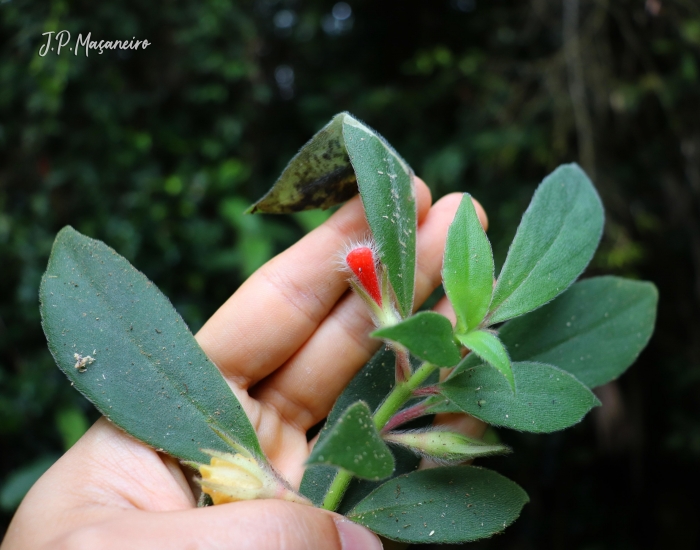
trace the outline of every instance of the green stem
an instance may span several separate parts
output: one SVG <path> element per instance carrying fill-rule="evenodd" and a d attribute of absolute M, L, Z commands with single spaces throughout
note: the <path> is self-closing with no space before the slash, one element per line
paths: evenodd
<path fill-rule="evenodd" d="M 339 505 L 352 478 L 352 474 L 346 470 L 340 469 L 336 475 L 325 497 L 321 508 L 332 511 L 336 510 Z"/>
<path fill-rule="evenodd" d="M 414 390 L 418 388 L 428 377 L 434 371 L 436 367 L 426 361 L 416 370 L 406 382 L 397 384 L 373 416 L 375 425 L 378 430 L 381 430 L 391 418 L 405 403 L 411 396 Z"/>
<path fill-rule="evenodd" d="M 425 361 L 407 381 L 396 385 L 373 416 L 375 427 L 380 431 L 386 424 L 412 396 L 413 391 L 419 387 L 437 367 Z M 346 490 L 352 478 L 352 474 L 342 468 L 337 474 L 325 496 L 322 506 L 323 509 L 334 511 L 339 505 Z"/>

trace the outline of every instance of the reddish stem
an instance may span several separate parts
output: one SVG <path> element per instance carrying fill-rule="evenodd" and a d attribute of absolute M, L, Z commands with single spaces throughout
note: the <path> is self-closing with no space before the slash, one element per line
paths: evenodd
<path fill-rule="evenodd" d="M 419 388 L 413 391 L 413 395 L 417 397 L 422 396 L 431 396 L 440 394 L 439 388 L 435 385 L 431 386 L 427 386 L 422 388 Z"/>
<path fill-rule="evenodd" d="M 394 415 L 381 430 L 382 433 L 386 433 L 403 424 L 427 414 L 427 407 L 422 403 L 418 403 L 418 404 L 403 410 Z"/>
<path fill-rule="evenodd" d="M 395 371 L 397 384 L 407 381 L 412 375 L 409 356 L 408 352 L 396 345 L 394 348 L 396 358 Z"/>

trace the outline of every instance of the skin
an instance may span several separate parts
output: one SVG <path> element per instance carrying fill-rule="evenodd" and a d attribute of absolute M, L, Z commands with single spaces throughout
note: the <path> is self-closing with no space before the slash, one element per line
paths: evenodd
<path fill-rule="evenodd" d="M 381 344 L 367 336 L 374 327 L 362 301 L 348 291 L 347 275 L 337 269 L 337 256 L 347 242 L 363 238 L 368 232 L 360 201 L 356 196 L 325 223 L 261 268 L 217 311 L 195 337 L 220 370 L 250 417 L 271 464 L 297 488 L 311 447 L 306 438 L 306 431 L 327 416 L 337 396 Z M 245 501 L 198 509 L 190 484 L 177 461 L 142 444 L 101 418 L 31 489 L 15 515 L 0 550 L 110 548 L 224 549 L 372 550 L 382 548 L 379 539 L 368 530 L 345 520 L 342 516 L 308 506 L 276 500 Z M 440 283 L 441 257 L 447 230 L 462 197 L 450 194 L 431 206 L 430 190 L 418 179 L 418 247 L 416 305 L 421 304 Z M 437 420 L 478 438 L 483 432 L 483 423 L 461 415 L 446 415 Z M 435 309 L 453 318 L 448 302 L 442 300 Z M 488 223 L 482 207 L 474 202 L 484 228 Z"/>

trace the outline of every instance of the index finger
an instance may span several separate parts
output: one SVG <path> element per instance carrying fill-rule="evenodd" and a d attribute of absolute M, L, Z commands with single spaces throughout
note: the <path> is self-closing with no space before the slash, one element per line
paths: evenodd
<path fill-rule="evenodd" d="M 348 241 L 360 239 L 369 232 L 360 199 L 356 197 L 341 208 L 323 224 L 255 272 L 207 322 L 197 334 L 197 340 L 225 377 L 245 389 L 269 374 L 286 361 L 312 334 L 347 289 L 347 275 L 337 269 L 337 254 Z M 430 191 L 423 181 L 416 177 L 417 214 L 419 222 L 426 216 L 431 204 Z"/>

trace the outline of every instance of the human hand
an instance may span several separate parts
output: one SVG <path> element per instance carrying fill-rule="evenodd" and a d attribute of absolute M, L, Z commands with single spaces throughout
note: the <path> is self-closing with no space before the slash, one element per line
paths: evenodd
<path fill-rule="evenodd" d="M 298 488 L 310 448 L 306 434 L 310 428 L 326 417 L 338 395 L 380 345 L 367 336 L 374 326 L 360 299 L 347 291 L 346 275 L 337 269 L 337 256 L 347 242 L 361 239 L 368 231 L 359 198 L 355 198 L 309 235 L 262 267 L 219 309 L 196 336 L 201 346 L 221 371 L 247 413 L 274 468 Z M 196 509 L 192 488 L 176 460 L 153 450 L 101 418 L 33 487 L 15 515 L 1 548 L 5 550 L 56 548 L 138 548 L 337 549 L 380 549 L 376 535 L 338 515 L 312 507 L 275 500 L 247 501 Z M 421 304 L 439 284 L 445 235 L 462 197 L 450 194 L 431 207 L 430 194 L 423 181 L 417 180 L 418 218 L 416 304 Z M 464 432 L 477 437 L 484 425 L 462 416 L 442 421 L 459 423 Z M 443 299 L 435 309 L 450 316 L 449 304 Z M 482 224 L 487 225 L 483 209 L 476 205 Z"/>

